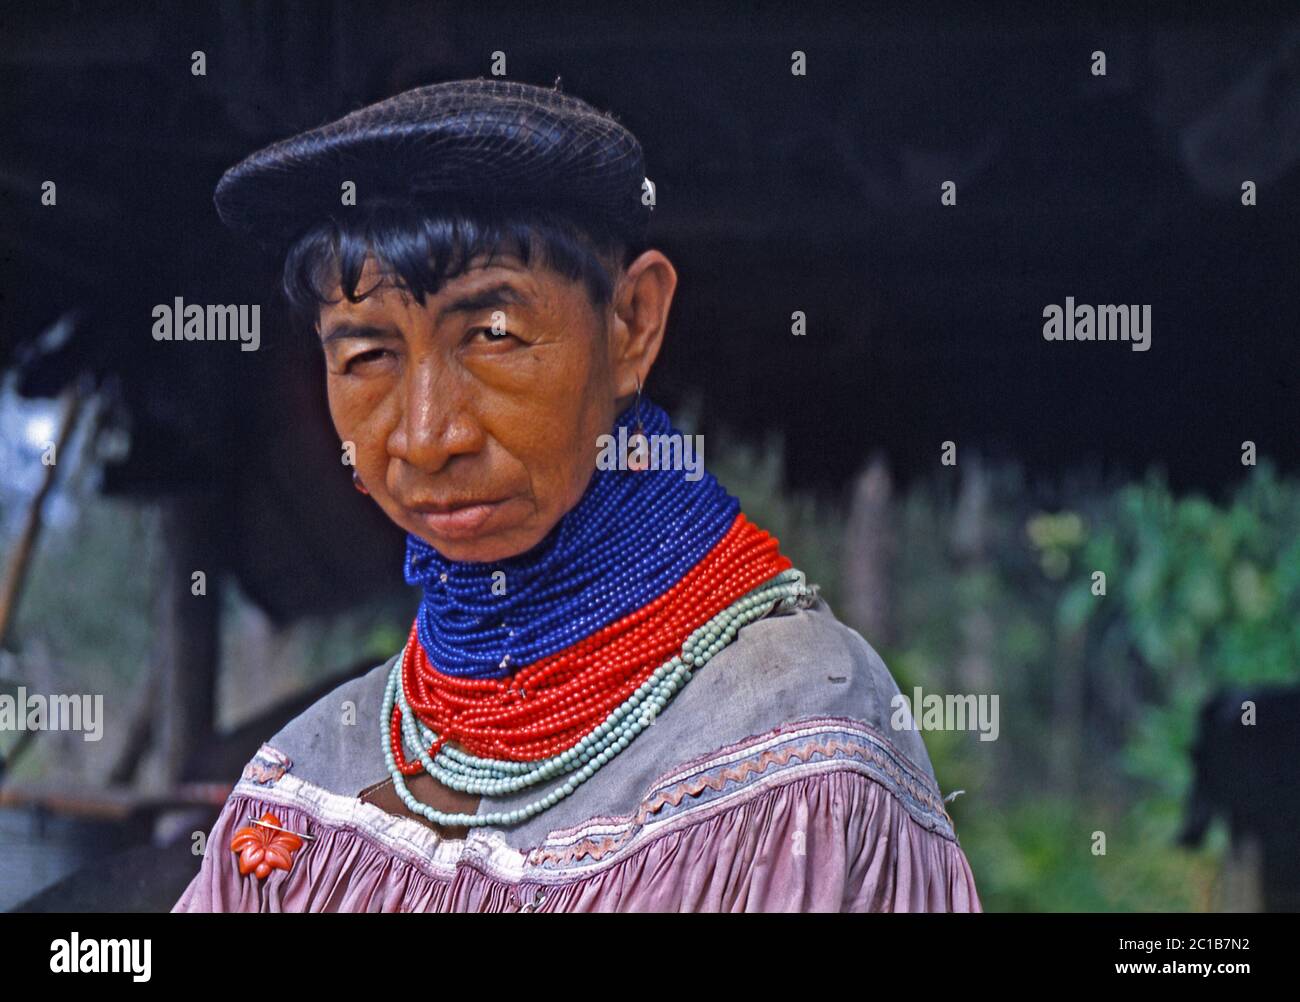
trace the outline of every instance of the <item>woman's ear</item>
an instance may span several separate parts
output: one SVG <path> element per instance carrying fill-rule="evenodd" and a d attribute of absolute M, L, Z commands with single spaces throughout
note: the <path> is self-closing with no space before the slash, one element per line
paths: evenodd
<path fill-rule="evenodd" d="M 638 380 L 644 385 L 661 347 L 677 282 L 677 274 L 673 265 L 662 252 L 652 249 L 644 252 L 628 265 L 615 288 L 613 307 L 614 316 L 611 358 L 616 396 L 621 399 L 635 393 Z"/>

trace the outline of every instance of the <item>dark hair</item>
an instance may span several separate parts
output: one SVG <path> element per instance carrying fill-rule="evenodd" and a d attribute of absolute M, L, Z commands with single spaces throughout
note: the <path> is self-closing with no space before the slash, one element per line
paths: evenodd
<path fill-rule="evenodd" d="M 623 268 L 644 248 L 621 238 L 599 223 L 583 223 L 550 210 L 527 208 L 448 207 L 434 211 L 389 202 L 322 220 L 298 237 L 286 253 L 282 286 L 296 318 L 310 327 L 337 288 L 352 302 L 360 302 L 371 290 L 357 288 L 367 257 L 373 257 L 388 279 L 411 294 L 421 305 L 449 279 L 461 275 L 476 256 L 509 250 L 518 254 L 526 267 L 534 260 L 573 281 L 584 281 L 592 305 L 600 309 L 611 301 L 617 270 Z"/>

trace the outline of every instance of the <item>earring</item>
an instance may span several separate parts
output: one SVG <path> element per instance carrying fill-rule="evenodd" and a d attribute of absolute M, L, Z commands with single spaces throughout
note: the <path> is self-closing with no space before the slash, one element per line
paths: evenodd
<path fill-rule="evenodd" d="M 638 373 L 635 403 L 634 407 L 635 421 L 635 428 L 628 440 L 628 454 L 626 460 L 627 469 L 636 472 L 641 472 L 649 468 L 649 443 L 643 429 L 641 413 L 642 388 Z"/>
<path fill-rule="evenodd" d="M 359 492 L 365 495 L 369 495 L 369 491 L 361 480 L 358 472 L 354 467 L 352 474 L 352 478 L 354 486 Z"/>

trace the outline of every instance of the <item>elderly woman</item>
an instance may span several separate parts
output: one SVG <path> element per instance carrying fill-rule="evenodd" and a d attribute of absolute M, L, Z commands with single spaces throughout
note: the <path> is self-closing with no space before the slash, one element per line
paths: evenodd
<path fill-rule="evenodd" d="M 872 647 L 839 621 L 790 560 L 711 475 L 681 469 L 678 432 L 642 389 L 661 348 L 678 275 L 667 257 L 644 244 L 653 195 L 637 140 L 614 120 L 560 91 L 485 79 L 418 88 L 261 151 L 227 172 L 215 195 L 225 222 L 285 251 L 284 290 L 317 330 L 327 364 L 330 411 L 357 484 L 409 537 L 404 576 L 424 592 L 404 649 L 391 660 L 334 691 L 271 738 L 247 765 L 210 835 L 201 868 L 174 910 L 301 911 L 760 911 L 979 910 L 979 899 L 918 732 L 890 727 L 896 684 Z"/>

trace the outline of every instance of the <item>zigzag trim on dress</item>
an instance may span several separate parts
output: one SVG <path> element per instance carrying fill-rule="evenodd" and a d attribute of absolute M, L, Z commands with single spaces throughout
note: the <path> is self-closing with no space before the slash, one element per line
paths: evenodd
<path fill-rule="evenodd" d="M 621 856 L 684 819 L 693 824 L 743 803 L 762 792 L 813 775 L 837 771 L 853 771 L 876 781 L 896 797 L 916 822 L 953 842 L 957 840 L 939 792 L 924 772 L 865 723 L 847 718 L 825 717 L 799 720 L 711 753 L 661 778 L 633 816 L 593 818 L 579 826 L 551 833 L 543 844 L 529 853 L 529 862 L 545 869 L 589 867 L 615 853 Z"/>

